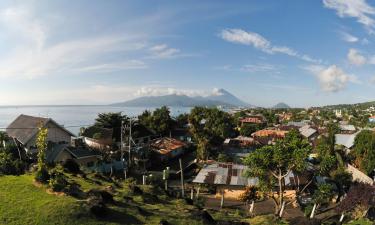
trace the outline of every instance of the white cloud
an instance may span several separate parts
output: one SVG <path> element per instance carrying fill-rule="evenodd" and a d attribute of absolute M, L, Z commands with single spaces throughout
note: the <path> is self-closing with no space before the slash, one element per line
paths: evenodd
<path fill-rule="evenodd" d="M 114 61 L 105 56 L 133 51 L 142 51 L 145 47 L 145 41 L 143 36 L 133 35 L 126 35 L 119 33 L 113 34 L 92 36 L 87 38 L 79 38 L 61 41 L 49 41 L 49 37 L 54 35 L 48 33 L 49 26 L 38 19 L 37 15 L 33 14 L 32 10 L 25 8 L 8 8 L 0 12 L 0 25 L 4 27 L 4 36 L 9 38 L 16 39 L 17 46 L 10 49 L 10 51 L 3 53 L 0 59 L 0 78 L 27 78 L 31 79 L 36 77 L 57 74 L 65 74 L 68 72 L 107 72 L 131 69 L 142 69 L 147 67 L 144 61 L 133 59 L 128 59 L 121 61 Z"/>
<path fill-rule="evenodd" d="M 338 16 L 342 18 L 345 17 L 349 17 L 356 18 L 358 22 L 362 24 L 371 31 L 375 24 L 374 20 L 371 16 L 375 15 L 375 9 L 364 0 L 323 0 L 323 3 L 325 7 L 336 10 Z"/>
<path fill-rule="evenodd" d="M 347 57 L 350 63 L 357 66 L 360 66 L 365 64 L 367 60 L 365 56 L 361 55 L 361 53 L 357 51 L 359 50 L 353 49 L 349 49 L 349 51 L 347 55 Z"/>
<path fill-rule="evenodd" d="M 295 57 L 308 62 L 321 63 L 321 60 L 314 59 L 309 56 L 304 54 L 300 54 L 292 48 L 285 46 L 278 46 L 272 45 L 272 43 L 258 33 L 245 31 L 241 29 L 225 29 L 218 35 L 223 39 L 229 42 L 246 45 L 251 46 L 264 52 L 270 54 L 279 53 L 284 54 Z"/>
<path fill-rule="evenodd" d="M 180 53 L 180 50 L 175 48 L 171 48 L 166 44 L 162 44 L 160 45 L 156 45 L 150 48 L 150 49 L 152 56 L 150 57 L 155 58 L 173 58 L 178 56 L 178 53 Z"/>
<path fill-rule="evenodd" d="M 37 20 L 31 15 L 30 11 L 25 8 L 8 8 L 0 12 L 0 20 L 8 29 L 12 30 L 17 33 L 21 33 L 23 37 L 27 38 L 31 42 L 36 45 L 37 49 L 42 48 L 46 39 L 47 34 L 46 27 L 43 23 Z M 20 35 L 14 34 L 15 38 Z"/>
<path fill-rule="evenodd" d="M 127 37 L 113 36 L 109 36 L 105 37 L 95 37 L 87 39 L 76 40 L 63 42 L 57 44 L 49 47 L 45 47 L 39 50 L 36 50 L 32 48 L 20 48 L 15 50 L 5 59 L 0 59 L 0 77 L 23 77 L 31 78 L 70 71 L 79 71 L 80 69 L 84 70 L 88 68 L 93 68 L 99 65 L 86 65 L 89 63 L 96 57 L 112 51 L 127 51 L 136 50 L 143 47 L 141 43 L 134 43 L 132 39 L 127 40 Z M 111 65 L 114 62 L 108 62 L 107 65 Z M 118 65 L 115 69 L 121 69 Z M 107 66 L 107 72 L 110 68 Z M 128 46 L 124 46 L 126 43 Z"/>
<path fill-rule="evenodd" d="M 102 73 L 109 72 L 126 70 L 137 69 L 143 69 L 147 68 L 147 66 L 144 61 L 136 60 L 130 60 L 126 61 L 113 63 L 109 63 L 101 64 L 85 67 L 84 67 L 77 69 L 77 72 L 93 72 Z"/>
<path fill-rule="evenodd" d="M 209 91 L 192 89 L 187 89 L 179 88 L 164 86 L 154 85 L 150 85 L 152 86 L 145 86 L 141 87 L 135 92 L 135 96 L 154 96 L 173 95 L 171 94 L 178 95 L 186 95 L 191 97 L 202 96 L 207 96 L 215 93 L 215 88 L 213 91 Z"/>
<path fill-rule="evenodd" d="M 259 72 L 278 72 L 276 66 L 271 64 L 267 64 L 262 63 L 258 64 L 247 64 L 243 66 L 242 66 L 240 70 L 243 71 L 252 73 Z"/>
<path fill-rule="evenodd" d="M 324 67 L 317 65 L 311 65 L 303 68 L 313 73 L 317 78 L 323 91 L 328 92 L 337 92 L 346 88 L 346 87 L 349 82 L 354 83 L 360 83 L 357 78 L 356 76 L 345 73 L 342 69 L 335 65 L 332 65 L 328 67 Z"/>
<path fill-rule="evenodd" d="M 340 33 L 339 31 L 342 40 L 347 41 L 345 42 L 353 43 L 358 42 L 359 38 L 357 38 L 357 37 L 350 34 L 346 32 L 341 31 Z"/>

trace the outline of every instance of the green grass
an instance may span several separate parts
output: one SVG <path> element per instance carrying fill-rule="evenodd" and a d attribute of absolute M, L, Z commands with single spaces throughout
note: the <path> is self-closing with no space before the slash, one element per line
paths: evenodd
<path fill-rule="evenodd" d="M 367 219 L 358 219 L 360 220 L 352 221 L 351 222 L 344 224 L 347 225 L 373 225 L 374 223 Z"/>
<path fill-rule="evenodd" d="M 4 176 L 0 177 L 0 224 L 79 224 L 84 221 L 88 224 L 97 224 L 94 218 L 89 215 L 82 205 L 73 198 L 62 196 L 57 196 L 46 193 L 46 189 L 42 187 L 37 187 L 33 185 L 33 176 L 29 175 L 23 175 L 21 176 Z"/>
<path fill-rule="evenodd" d="M 127 195 L 129 191 L 122 188 L 116 189 L 116 194 L 115 196 L 116 204 L 108 205 L 109 211 L 109 215 L 103 219 L 98 219 L 93 216 L 83 202 L 69 196 L 64 196 L 46 193 L 46 187 L 36 187 L 33 183 L 33 175 L 23 175 L 21 176 L 0 176 L 0 224 L 86 224 L 159 224 L 161 219 L 165 219 L 171 224 L 177 224 L 201 225 L 202 223 L 198 218 L 194 218 L 193 213 L 198 211 L 195 207 L 185 204 L 183 200 L 170 199 L 164 195 L 158 195 L 159 199 L 152 204 L 145 203 L 145 197 L 139 196 L 134 197 L 134 201 L 130 204 L 125 203 L 122 197 Z M 102 189 L 112 184 L 101 180 L 101 186 L 92 181 L 98 178 L 90 177 L 87 179 L 80 178 L 69 175 L 69 182 L 73 181 L 80 184 L 82 190 L 86 191 L 93 188 Z M 149 187 L 144 190 L 152 191 Z M 143 211 L 140 213 L 139 208 Z"/>

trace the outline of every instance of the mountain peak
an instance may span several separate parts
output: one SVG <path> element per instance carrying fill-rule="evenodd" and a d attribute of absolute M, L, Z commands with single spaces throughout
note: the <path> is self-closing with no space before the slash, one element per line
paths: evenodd
<path fill-rule="evenodd" d="M 154 106 L 159 107 L 164 105 L 169 106 L 189 106 L 187 107 L 196 106 L 228 106 L 243 107 L 247 107 L 251 106 L 251 105 L 239 99 L 235 96 L 229 92 L 221 88 L 219 89 L 214 89 L 212 94 L 206 97 L 200 96 L 194 97 L 190 97 L 186 95 L 181 95 L 173 94 L 161 96 L 145 96 L 124 102 L 111 104 L 117 106 L 132 106 L 147 107 Z"/>
<path fill-rule="evenodd" d="M 292 108 L 290 106 L 283 102 L 280 102 L 278 103 L 271 108 L 280 109 L 287 109 Z"/>

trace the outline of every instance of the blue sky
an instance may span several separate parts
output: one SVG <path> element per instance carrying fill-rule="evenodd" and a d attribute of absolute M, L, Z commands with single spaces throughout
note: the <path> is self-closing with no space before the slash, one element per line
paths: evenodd
<path fill-rule="evenodd" d="M 249 103 L 260 106 L 270 106 L 282 101 L 294 106 L 310 106 L 343 103 L 352 103 L 374 100 L 375 74 L 375 2 L 363 0 L 329 0 L 303 1 L 299 0 L 219 1 L 124 1 L 120 0 L 96 1 L 91 0 L 59 1 L 40 0 L 36 1 L 0 1 L 0 105 L 33 104 L 103 104 L 126 100 L 145 95 L 185 94 L 194 96 L 215 93 L 216 88 L 224 88 Z"/>

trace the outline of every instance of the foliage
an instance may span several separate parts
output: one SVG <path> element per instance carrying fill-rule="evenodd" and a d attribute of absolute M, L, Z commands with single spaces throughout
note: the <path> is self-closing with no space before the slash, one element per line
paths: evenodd
<path fill-rule="evenodd" d="M 239 200 L 246 203 L 251 203 L 249 202 L 255 201 L 259 199 L 258 191 L 256 187 L 254 186 L 247 186 L 244 192 L 239 196 Z"/>
<path fill-rule="evenodd" d="M 222 153 L 220 153 L 217 158 L 217 161 L 220 162 L 231 162 L 232 160 L 232 158 L 226 154 Z"/>
<path fill-rule="evenodd" d="M 339 213 L 348 212 L 354 210 L 356 206 L 360 206 L 368 209 L 371 206 L 375 206 L 375 198 L 374 200 L 375 192 L 375 187 L 371 185 L 363 183 L 356 183 L 351 186 L 345 198 L 341 201 L 339 205 L 336 209 Z"/>
<path fill-rule="evenodd" d="M 341 197 L 342 196 L 348 191 L 352 182 L 352 174 L 346 171 L 346 170 L 343 166 L 339 166 L 338 168 L 330 173 L 330 177 L 331 177 L 333 181 L 336 185 L 338 189 L 338 198 L 337 200 L 339 201 Z"/>
<path fill-rule="evenodd" d="M 283 193 L 285 189 L 285 182 L 283 182 L 284 178 L 292 171 L 299 172 L 304 171 L 307 166 L 307 162 L 306 160 L 311 150 L 311 147 L 306 139 L 302 138 L 297 131 L 293 130 L 288 133 L 284 139 L 277 141 L 274 146 L 265 146 L 250 153 L 245 160 L 245 163 L 249 168 L 247 172 L 247 176 L 254 177 L 258 176 L 261 190 L 268 194 L 274 200 L 275 206 L 275 214 L 279 211 L 284 198 Z M 273 191 L 274 184 L 277 183 L 279 187 L 278 193 L 280 193 L 277 197 Z"/>
<path fill-rule="evenodd" d="M 64 169 L 69 172 L 75 174 L 79 173 L 80 172 L 80 168 L 79 164 L 72 159 L 67 159 L 69 160 L 66 160 L 63 164 Z"/>
<path fill-rule="evenodd" d="M 173 122 L 172 118 L 171 118 L 169 109 L 165 106 L 156 109 L 152 112 L 151 112 L 147 110 L 142 113 L 138 118 L 140 123 L 150 129 L 161 135 L 168 135 L 172 128 Z"/>
<path fill-rule="evenodd" d="M 43 169 L 38 169 L 35 174 L 35 180 L 41 183 L 47 183 L 50 178 L 50 176 L 47 169 L 45 168 L 41 168 Z"/>
<path fill-rule="evenodd" d="M 35 180 L 42 183 L 47 183 L 47 182 L 50 177 L 47 169 L 46 162 L 46 157 L 45 152 L 47 149 L 47 141 L 48 129 L 46 128 L 40 127 L 38 132 L 37 137 L 36 143 L 38 151 L 38 169 L 35 175 Z"/>
<path fill-rule="evenodd" d="M 114 138 L 117 143 L 121 140 L 121 127 L 123 122 L 127 122 L 128 121 L 128 117 L 120 112 L 116 113 L 101 113 L 97 115 L 99 116 L 95 119 L 95 123 L 94 126 L 111 129 L 113 129 L 113 140 Z"/>
<path fill-rule="evenodd" d="M 176 117 L 175 121 L 176 119 L 176 122 L 177 126 L 182 128 L 183 127 L 189 123 L 188 117 L 189 119 L 189 114 L 185 113 L 182 114 L 180 114 Z"/>
<path fill-rule="evenodd" d="M 322 184 L 318 185 L 318 187 L 315 191 L 313 195 L 313 202 L 318 205 L 325 204 L 329 203 L 329 202 L 333 196 L 333 187 L 331 184 L 325 183 L 327 184 Z"/>
<path fill-rule="evenodd" d="M 0 151 L 0 174 L 9 175 L 19 175 L 23 173 L 24 171 L 24 166 L 25 168 L 23 161 L 14 158 L 11 154 L 4 151 Z"/>
<path fill-rule="evenodd" d="M 264 126 L 260 124 L 253 124 L 245 123 L 241 126 L 240 130 L 240 134 L 243 136 L 250 136 L 250 135 L 258 130 L 260 130 L 264 128 Z"/>
<path fill-rule="evenodd" d="M 359 166 L 361 170 L 370 175 L 373 171 L 375 167 L 375 134 L 373 131 L 367 130 L 363 130 L 357 135 L 355 139 L 355 143 L 353 153 L 355 160 L 355 164 Z"/>
<path fill-rule="evenodd" d="M 225 138 L 230 137 L 234 132 L 234 123 L 233 119 L 229 114 L 218 109 L 214 108 L 195 107 L 191 111 L 190 116 L 189 114 L 190 131 L 198 145 L 198 152 L 197 157 L 200 159 L 206 159 L 212 154 L 216 153 L 211 151 L 216 146 L 220 146 Z"/>
<path fill-rule="evenodd" d="M 50 177 L 49 182 L 49 186 L 51 187 L 53 191 L 57 192 L 61 191 L 66 187 L 68 183 L 63 173 L 58 171 L 52 171 Z"/>
<path fill-rule="evenodd" d="M 40 127 L 38 132 L 37 137 L 36 143 L 38 151 L 38 170 L 41 170 L 46 168 L 46 153 L 45 153 L 47 149 L 47 141 L 48 129 L 46 128 Z"/>

